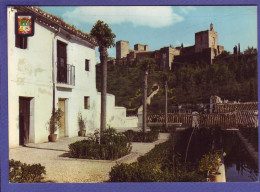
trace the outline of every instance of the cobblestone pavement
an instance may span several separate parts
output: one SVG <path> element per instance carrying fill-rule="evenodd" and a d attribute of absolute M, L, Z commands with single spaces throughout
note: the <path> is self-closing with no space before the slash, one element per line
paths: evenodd
<path fill-rule="evenodd" d="M 21 147 L 10 149 L 9 154 L 9 159 L 19 160 L 24 163 L 31 164 L 35 163 L 39 163 L 46 167 L 46 175 L 43 182 L 70 183 L 82 183 L 89 182 L 93 183 L 104 182 L 109 179 L 109 174 L 111 167 L 117 163 L 130 163 L 136 161 L 138 157 L 150 151 L 155 145 L 163 142 L 167 140 L 170 134 L 166 133 L 159 133 L 159 139 L 153 143 L 138 143 L 136 142 L 132 143 L 132 150 L 130 154 L 126 156 L 114 161 L 106 160 L 98 160 L 76 159 L 71 158 L 67 157 L 68 151 L 68 145 L 76 141 L 84 139 L 83 137 L 63 138 L 54 143 L 28 144 L 27 147 Z"/>

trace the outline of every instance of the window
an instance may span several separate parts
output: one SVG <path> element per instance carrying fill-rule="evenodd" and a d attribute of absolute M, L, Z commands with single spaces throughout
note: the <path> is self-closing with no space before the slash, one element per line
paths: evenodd
<path fill-rule="evenodd" d="M 86 59 L 85 62 L 85 71 L 89 71 L 89 60 Z"/>
<path fill-rule="evenodd" d="M 89 109 L 90 107 L 90 100 L 89 96 L 85 96 L 84 99 L 84 109 Z"/>
<path fill-rule="evenodd" d="M 16 35 L 15 38 L 15 47 L 23 49 L 26 49 L 27 47 L 27 37 L 19 36 Z"/>

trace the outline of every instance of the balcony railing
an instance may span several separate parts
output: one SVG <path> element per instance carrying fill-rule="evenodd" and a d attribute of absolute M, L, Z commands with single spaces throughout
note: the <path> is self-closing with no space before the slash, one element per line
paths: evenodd
<path fill-rule="evenodd" d="M 68 64 L 66 65 L 64 66 L 66 67 L 58 67 L 57 70 L 57 83 L 62 84 L 70 85 L 75 86 L 75 66 Z"/>

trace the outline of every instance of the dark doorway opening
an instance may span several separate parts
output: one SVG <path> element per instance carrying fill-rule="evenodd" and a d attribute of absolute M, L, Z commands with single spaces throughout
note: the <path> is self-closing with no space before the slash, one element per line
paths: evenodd
<path fill-rule="evenodd" d="M 31 98 L 21 97 L 19 97 L 19 145 L 24 145 L 28 143 L 29 143 L 29 139 L 30 125 L 30 102 Z"/>
<path fill-rule="evenodd" d="M 57 82 L 60 83 L 67 83 L 67 49 L 66 51 L 67 44 L 64 43 L 60 41 L 57 41 Z"/>

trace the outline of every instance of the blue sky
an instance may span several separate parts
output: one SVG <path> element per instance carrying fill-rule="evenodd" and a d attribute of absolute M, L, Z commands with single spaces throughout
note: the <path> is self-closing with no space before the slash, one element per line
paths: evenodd
<path fill-rule="evenodd" d="M 66 6 L 54 7 L 40 7 L 44 10 L 60 17 L 66 22 L 89 34 L 92 27 L 98 19 L 102 20 L 109 24 L 112 30 L 116 35 L 116 41 L 121 40 L 126 40 L 130 42 L 130 49 L 133 49 L 134 44 L 149 44 L 149 50 L 156 50 L 162 47 L 171 45 L 175 47 L 182 43 L 186 46 L 194 45 L 195 38 L 194 34 L 199 31 L 205 30 L 209 29 L 210 23 L 214 23 L 214 28 L 218 33 L 218 44 L 224 46 L 226 50 L 232 52 L 234 45 L 240 43 L 242 51 L 249 46 L 257 47 L 257 6 L 175 6 L 171 7 L 167 6 L 148 6 L 144 7 L 136 6 L 129 7 L 123 6 L 119 7 L 117 6 L 95 7 L 91 6 L 77 7 L 70 7 Z M 109 56 L 115 57 L 115 48 L 109 49 Z"/>

